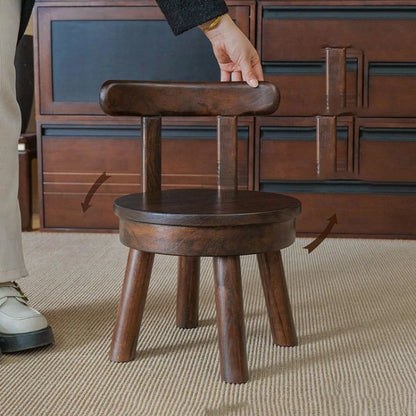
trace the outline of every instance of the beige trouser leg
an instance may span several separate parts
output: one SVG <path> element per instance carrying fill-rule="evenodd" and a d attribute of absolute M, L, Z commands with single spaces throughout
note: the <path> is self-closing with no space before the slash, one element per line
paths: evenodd
<path fill-rule="evenodd" d="M 17 194 L 18 190 L 18 159 L 17 144 L 21 126 L 20 111 L 16 100 L 15 83 L 14 57 L 20 20 L 20 14 L 21 0 L 0 0 L 0 282 L 18 279 L 28 274 L 24 262 L 22 248 L 21 223 Z"/>

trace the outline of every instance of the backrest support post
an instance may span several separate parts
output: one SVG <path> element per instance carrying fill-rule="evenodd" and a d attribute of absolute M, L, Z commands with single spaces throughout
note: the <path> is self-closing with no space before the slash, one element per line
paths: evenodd
<path fill-rule="evenodd" d="M 233 116 L 217 116 L 217 165 L 218 189 L 225 190 L 237 190 L 238 184 L 238 140 L 237 117 Z"/>
<path fill-rule="evenodd" d="M 142 117 L 142 192 L 151 193 L 161 192 L 161 117 L 155 116 L 147 117 Z"/>

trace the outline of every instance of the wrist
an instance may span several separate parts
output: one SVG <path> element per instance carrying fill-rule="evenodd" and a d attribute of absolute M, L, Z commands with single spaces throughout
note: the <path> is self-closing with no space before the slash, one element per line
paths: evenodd
<path fill-rule="evenodd" d="M 230 17 L 228 13 L 219 16 L 204 23 L 199 26 L 199 27 L 209 39 L 213 38 L 224 31 L 226 27 L 231 25 L 234 26 L 234 23 Z"/>
<path fill-rule="evenodd" d="M 215 18 L 211 19 L 208 21 L 200 25 L 199 28 L 205 33 L 206 33 L 214 29 L 220 24 L 222 19 L 224 15 L 220 15 Z"/>

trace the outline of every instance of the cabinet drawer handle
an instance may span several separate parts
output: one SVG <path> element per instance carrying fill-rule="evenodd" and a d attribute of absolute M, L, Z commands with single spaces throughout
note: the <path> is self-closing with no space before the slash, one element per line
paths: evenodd
<path fill-rule="evenodd" d="M 349 47 L 325 47 L 326 74 L 326 106 L 325 110 L 327 114 L 339 115 L 346 112 L 353 112 L 363 106 L 363 77 L 364 79 L 363 66 L 364 56 L 363 51 Z M 356 79 L 355 87 L 353 91 L 347 91 L 347 62 L 354 62 L 354 68 Z"/>
<path fill-rule="evenodd" d="M 326 62 L 326 110 L 327 114 L 337 114 L 343 111 L 346 106 L 346 48 L 330 47 L 325 48 Z"/>
<path fill-rule="evenodd" d="M 336 129 L 337 125 L 335 116 L 316 116 L 317 126 L 317 176 L 321 179 L 329 179 L 333 178 L 336 172 L 337 160 L 337 150 Z"/>

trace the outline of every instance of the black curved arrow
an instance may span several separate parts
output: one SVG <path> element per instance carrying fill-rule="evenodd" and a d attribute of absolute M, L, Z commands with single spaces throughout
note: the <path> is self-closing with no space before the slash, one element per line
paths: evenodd
<path fill-rule="evenodd" d="M 83 202 L 81 202 L 82 209 L 84 213 L 86 212 L 88 208 L 92 206 L 93 205 L 89 205 L 89 203 L 96 192 L 102 183 L 104 183 L 107 179 L 111 177 L 111 176 L 106 175 L 106 174 L 104 171 L 91 187 L 86 196 Z"/>
<path fill-rule="evenodd" d="M 308 254 L 309 254 L 324 241 L 324 239 L 328 236 L 335 224 L 339 223 L 338 222 L 336 214 L 335 214 L 326 220 L 330 221 L 329 222 L 329 223 L 325 229 L 316 239 L 306 246 L 304 248 L 308 250 Z"/>

